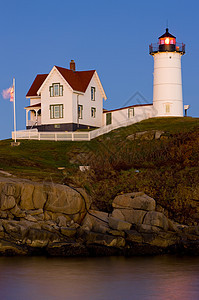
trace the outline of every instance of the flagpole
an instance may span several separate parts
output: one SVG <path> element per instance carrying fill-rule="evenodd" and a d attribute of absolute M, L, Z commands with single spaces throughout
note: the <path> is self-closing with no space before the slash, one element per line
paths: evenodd
<path fill-rule="evenodd" d="M 15 78 L 13 78 L 13 104 L 14 118 L 14 134 L 15 144 L 16 142 L 16 116 L 15 101 Z"/>

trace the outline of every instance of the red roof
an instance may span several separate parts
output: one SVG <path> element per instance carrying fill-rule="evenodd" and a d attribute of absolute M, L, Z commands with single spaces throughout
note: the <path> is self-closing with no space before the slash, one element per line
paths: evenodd
<path fill-rule="evenodd" d="M 173 38 L 177 38 L 176 37 L 169 33 L 168 28 L 166 28 L 166 32 L 161 36 L 160 35 L 159 39 L 167 37 Z"/>
<path fill-rule="evenodd" d="M 40 74 L 38 75 L 37 75 L 27 94 L 26 97 L 37 96 L 38 96 L 37 93 L 38 90 L 41 86 L 48 75 L 49 74 Z"/>
<path fill-rule="evenodd" d="M 55 66 L 57 69 L 68 83 L 72 88 L 74 90 L 81 92 L 85 92 L 94 74 L 95 70 L 85 71 L 75 71 L 56 66 Z M 41 75 L 37 75 L 33 83 L 26 96 L 26 97 L 37 96 L 37 92 L 45 80 L 48 75 L 49 74 L 39 74 Z"/>
<path fill-rule="evenodd" d="M 74 90 L 82 92 L 85 92 L 92 78 L 95 71 L 96 70 L 84 71 L 75 71 L 55 66 L 69 84 L 73 89 Z"/>
<path fill-rule="evenodd" d="M 25 107 L 26 108 L 32 108 L 37 107 L 41 107 L 41 103 L 36 104 L 32 105 Z"/>
<path fill-rule="evenodd" d="M 154 104 L 135 104 L 137 105 L 133 105 L 129 106 L 116 109 L 110 110 L 103 109 L 103 113 L 107 113 L 115 111 L 117 111 L 129 108 L 138 107 L 147 106 L 151 106 Z"/>

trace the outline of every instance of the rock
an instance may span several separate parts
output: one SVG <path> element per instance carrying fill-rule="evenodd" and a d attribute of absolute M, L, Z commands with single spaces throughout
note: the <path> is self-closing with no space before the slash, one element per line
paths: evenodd
<path fill-rule="evenodd" d="M 122 210 L 122 212 L 124 216 L 125 221 L 133 224 L 142 224 L 144 218 L 147 212 L 146 211 L 138 210 L 133 210 L 126 209 Z"/>
<path fill-rule="evenodd" d="M 10 211 L 15 217 L 20 218 L 24 218 L 26 216 L 26 212 L 21 210 L 16 203 L 15 207 L 10 210 Z"/>
<path fill-rule="evenodd" d="M 164 132 L 165 131 L 155 130 L 150 130 L 152 131 L 148 131 L 138 132 L 128 136 L 127 137 L 128 140 L 138 140 L 136 139 L 143 140 L 147 140 L 160 139 L 160 138 Z"/>
<path fill-rule="evenodd" d="M 40 209 L 28 210 L 26 211 L 27 215 L 35 216 L 38 215 L 43 214 L 43 210 L 41 207 Z"/>
<path fill-rule="evenodd" d="M 47 246 L 50 242 L 52 243 L 60 242 L 60 238 L 58 234 L 56 233 L 52 233 L 48 231 L 44 230 L 39 230 L 30 228 L 23 242 L 32 247 L 37 247 L 42 248 Z"/>
<path fill-rule="evenodd" d="M 144 219 L 143 224 L 154 226 L 160 227 L 161 228 L 166 231 L 167 231 L 169 227 L 169 223 L 167 218 L 162 213 L 153 211 L 151 212 L 147 212 L 147 213 Z"/>
<path fill-rule="evenodd" d="M 108 225 L 108 213 L 103 212 L 94 210 L 90 210 L 87 214 L 82 223 L 82 229 L 85 230 L 92 231 L 100 233 L 105 233 L 110 230 L 109 226 Z"/>
<path fill-rule="evenodd" d="M 86 199 L 84 193 L 82 189 L 75 190 L 67 186 L 57 184 L 55 185 L 49 186 L 48 192 L 48 199 L 45 206 L 45 210 L 55 213 L 59 213 L 72 216 L 72 219 L 76 222 L 81 222 L 86 213 L 89 204 L 88 196 Z M 81 190 L 81 195 L 80 193 Z"/>
<path fill-rule="evenodd" d="M 2 194 L 1 197 L 1 210 L 9 210 L 15 207 L 15 205 L 16 205 L 14 196 L 10 195 L 9 196 Z"/>
<path fill-rule="evenodd" d="M 0 209 L 0 219 L 7 219 L 8 217 L 8 215 L 6 211 L 1 211 Z"/>
<path fill-rule="evenodd" d="M 17 223 L 21 226 L 22 226 L 27 229 L 31 228 L 41 230 L 41 225 L 37 222 L 38 223 L 34 222 L 33 222 L 25 220 L 21 220 Z"/>
<path fill-rule="evenodd" d="M 61 227 L 61 234 L 63 234 L 65 236 L 70 237 L 74 237 L 76 234 L 77 230 L 75 228 Z"/>
<path fill-rule="evenodd" d="M 168 220 L 168 230 L 170 231 L 177 232 L 178 230 L 177 224 L 171 220 L 169 218 Z"/>
<path fill-rule="evenodd" d="M 46 203 L 47 197 L 47 193 L 46 189 L 44 185 L 36 185 L 33 193 L 33 204 L 35 209 L 42 209 L 43 211 L 44 205 Z"/>
<path fill-rule="evenodd" d="M 12 196 L 16 195 L 16 184 L 14 183 L 12 183 L 8 181 L 9 182 L 3 182 L 2 186 L 2 190 L 1 193 L 8 196 Z"/>
<path fill-rule="evenodd" d="M 28 228 L 21 223 L 17 221 L 12 220 L 12 221 L 3 220 L 2 225 L 4 229 L 5 233 L 16 240 L 22 240 L 26 233 L 27 229 Z"/>
<path fill-rule="evenodd" d="M 111 215 L 113 217 L 117 219 L 122 220 L 124 221 L 125 219 L 124 215 L 122 213 L 123 210 L 118 209 L 114 209 Z"/>
<path fill-rule="evenodd" d="M 41 227 L 41 229 L 54 233 L 56 233 L 59 229 L 59 227 L 54 223 L 53 222 L 49 224 L 48 222 L 48 224 L 45 222 L 41 222 L 39 223 Z"/>
<path fill-rule="evenodd" d="M 125 231 L 126 235 L 126 240 L 129 242 L 138 243 L 142 243 L 143 240 L 142 235 L 135 230 L 127 230 Z"/>
<path fill-rule="evenodd" d="M 155 137 L 153 138 L 158 139 L 162 138 L 161 137 L 164 133 L 164 131 L 158 130 L 156 130 L 155 133 Z"/>
<path fill-rule="evenodd" d="M 134 193 L 129 193 L 121 195 L 116 196 L 116 197 L 113 201 L 112 205 L 114 208 L 125 209 L 137 209 L 142 210 L 151 211 L 155 210 L 155 206 L 156 204 L 154 199 L 141 192 L 136 192 Z"/>
<path fill-rule="evenodd" d="M 2 222 L 0 222 L 0 238 L 3 238 L 4 236 L 4 227 L 2 226 Z"/>
<path fill-rule="evenodd" d="M 67 219 L 63 216 L 59 216 L 57 219 L 57 223 L 59 227 L 66 227 L 67 223 Z"/>
<path fill-rule="evenodd" d="M 54 243 L 56 244 L 51 243 L 47 246 L 46 250 L 48 255 L 53 256 L 71 257 L 76 256 L 80 257 L 81 256 L 87 257 L 89 254 L 88 248 L 80 243 L 70 242 L 60 242 L 58 243 Z"/>
<path fill-rule="evenodd" d="M 178 244 L 179 240 L 179 238 L 175 233 L 167 232 L 159 232 L 158 234 L 156 233 L 150 234 L 152 233 L 144 233 L 142 234 L 144 243 L 163 248 L 166 248 L 173 245 Z"/>
<path fill-rule="evenodd" d="M 20 206 L 22 210 L 31 210 L 35 209 L 32 197 L 33 196 L 34 186 L 35 185 L 25 182 L 22 186 L 21 193 L 21 197 Z"/>
<path fill-rule="evenodd" d="M 158 232 L 162 229 L 156 226 L 148 225 L 144 224 L 140 224 L 136 226 L 137 231 L 141 233 L 146 232 L 151 233 Z"/>
<path fill-rule="evenodd" d="M 28 221 L 35 222 L 37 222 L 37 219 L 34 217 L 30 215 L 27 215 L 27 217 L 26 215 L 24 219 Z"/>
<path fill-rule="evenodd" d="M 3 255 L 7 256 L 20 255 L 27 255 L 28 253 L 28 252 L 27 248 L 25 248 L 19 245 L 17 245 L 14 243 L 4 240 L 0 240 L 0 254 Z"/>
<path fill-rule="evenodd" d="M 125 221 L 120 220 L 112 217 L 109 217 L 109 227 L 111 227 L 113 229 L 121 231 L 122 230 L 130 230 L 132 225 L 132 224 Z"/>
<path fill-rule="evenodd" d="M 96 244 L 105 246 L 110 247 L 118 247 L 116 248 L 124 247 L 125 245 L 125 239 L 122 237 L 118 237 L 112 236 L 105 234 L 90 232 L 86 235 L 87 244 Z"/>
<path fill-rule="evenodd" d="M 49 221 L 47 220 L 52 220 L 51 215 L 46 211 L 44 211 L 44 220 Z"/>
<path fill-rule="evenodd" d="M 51 221 L 51 220 L 57 223 L 57 221 L 58 217 L 63 216 L 63 214 L 61 213 L 55 213 L 48 211 L 47 212 L 47 213 L 50 218 L 51 219 L 47 219 L 47 221 Z M 69 215 L 64 215 L 64 217 L 66 218 L 67 222 L 71 222 L 71 218 L 74 217 Z M 46 215 L 44 211 L 44 219 Z"/>
<path fill-rule="evenodd" d="M 120 236 L 125 237 L 125 232 L 120 230 L 121 231 L 117 230 L 109 230 L 108 233 L 114 236 Z"/>
<path fill-rule="evenodd" d="M 35 215 L 34 218 L 38 221 L 44 221 L 44 214 L 37 214 L 39 215 Z"/>

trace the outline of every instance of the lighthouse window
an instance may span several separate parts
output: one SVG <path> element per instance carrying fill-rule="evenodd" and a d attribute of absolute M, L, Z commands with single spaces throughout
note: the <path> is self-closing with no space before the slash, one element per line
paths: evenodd
<path fill-rule="evenodd" d="M 166 104 L 166 113 L 170 113 L 170 104 Z"/>

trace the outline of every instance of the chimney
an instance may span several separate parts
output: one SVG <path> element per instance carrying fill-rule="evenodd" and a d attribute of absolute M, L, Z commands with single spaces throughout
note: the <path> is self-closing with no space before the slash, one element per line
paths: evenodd
<path fill-rule="evenodd" d="M 76 71 L 75 70 L 75 64 L 74 60 L 71 60 L 70 65 L 70 70 Z"/>

